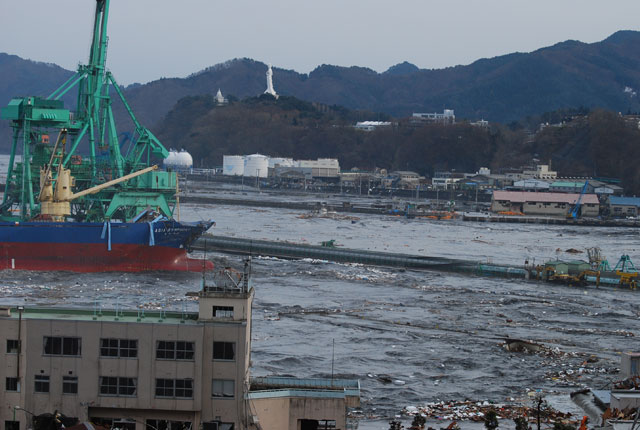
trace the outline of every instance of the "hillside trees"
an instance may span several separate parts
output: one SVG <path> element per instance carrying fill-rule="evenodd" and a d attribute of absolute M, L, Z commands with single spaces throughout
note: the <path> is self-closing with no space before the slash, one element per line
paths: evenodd
<path fill-rule="evenodd" d="M 341 108 L 313 104 L 290 98 L 275 100 L 262 97 L 248 99 L 221 107 L 214 106 L 210 96 L 182 98 L 155 131 L 166 146 L 187 149 L 193 156 L 197 166 L 214 167 L 222 164 L 223 155 L 261 153 L 269 155 L 299 159 L 314 159 L 319 157 L 338 158 L 344 171 L 356 166 L 362 169 L 384 168 L 394 170 L 412 170 L 428 176 L 439 170 L 474 172 L 483 166 L 491 167 L 493 171 L 508 167 L 519 167 L 538 159 L 542 163 L 552 162 L 552 168 L 564 176 L 591 176 L 621 178 L 628 193 L 640 194 L 640 169 L 636 168 L 640 155 L 640 132 L 637 121 L 609 111 L 595 110 L 584 116 L 574 116 L 570 122 L 545 128 L 532 138 L 524 128 L 493 124 L 490 128 L 472 126 L 468 123 L 415 125 L 406 120 L 400 120 L 387 127 L 381 127 L 371 132 L 356 130 L 353 126 L 357 120 L 368 118 L 375 114 L 351 111 Z M 549 114 L 548 119 L 559 115 Z"/>

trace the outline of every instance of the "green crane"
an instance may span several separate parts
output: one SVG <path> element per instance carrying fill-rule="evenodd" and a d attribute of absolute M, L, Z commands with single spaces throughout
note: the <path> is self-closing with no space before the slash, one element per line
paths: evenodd
<path fill-rule="evenodd" d="M 95 21 L 88 64 L 79 66 L 76 73 L 46 98 L 32 96 L 12 99 L 7 107 L 1 109 L 0 118 L 12 121 L 12 144 L 5 191 L 0 208 L 0 220 L 24 220 L 37 219 L 40 215 L 40 171 L 57 172 L 59 163 L 71 170 L 76 190 L 80 191 L 143 169 L 153 164 L 153 159 L 165 159 L 169 152 L 150 131 L 139 123 L 112 74 L 106 69 L 107 31 L 109 0 L 96 0 Z M 176 172 L 152 171 L 73 202 L 71 217 L 78 221 L 102 221 L 106 219 L 130 220 L 140 211 L 150 207 L 170 218 L 174 212 L 177 183 Z M 135 126 L 135 130 L 127 148 L 120 148 L 112 107 L 112 96 L 118 97 Z M 77 88 L 77 103 L 75 112 L 66 109 L 61 99 L 73 88 Z M 49 134 L 57 134 L 56 145 L 51 144 Z M 21 161 L 17 161 L 16 154 L 21 154 Z"/>

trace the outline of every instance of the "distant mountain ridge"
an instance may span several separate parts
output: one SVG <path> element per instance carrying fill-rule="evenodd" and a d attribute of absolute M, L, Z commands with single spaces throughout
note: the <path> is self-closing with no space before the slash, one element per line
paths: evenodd
<path fill-rule="evenodd" d="M 381 73 L 362 67 L 319 66 L 307 75 L 274 67 L 274 86 L 278 93 L 313 102 L 385 113 L 395 116 L 406 116 L 414 112 L 440 112 L 446 108 L 455 110 L 457 118 L 479 119 L 506 122 L 557 109 L 583 106 L 603 108 L 616 111 L 640 111 L 640 104 L 636 92 L 640 90 L 640 31 L 618 31 L 603 41 L 589 44 L 570 40 L 528 53 L 515 53 L 476 61 L 468 65 L 429 70 L 421 69 L 407 62 L 398 64 Z M 159 123 L 181 97 L 214 93 L 220 88 L 224 94 L 243 98 L 260 94 L 266 89 L 265 78 L 266 64 L 249 59 L 235 59 L 208 68 L 184 78 L 167 78 L 126 87 L 125 94 L 142 123 L 149 126 Z M 56 66 L 33 62 L 5 54 L 0 54 L 0 104 L 5 105 L 12 96 L 23 94 L 49 94 L 72 73 Z M 118 123 L 126 126 L 124 111 L 116 102 L 114 106 Z"/>

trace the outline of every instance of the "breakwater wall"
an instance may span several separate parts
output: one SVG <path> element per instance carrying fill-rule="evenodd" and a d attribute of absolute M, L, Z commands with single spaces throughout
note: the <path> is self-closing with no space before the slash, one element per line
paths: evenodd
<path fill-rule="evenodd" d="M 194 244 L 193 249 L 230 253 L 245 255 L 268 256 L 286 259 L 311 259 L 324 260 L 342 263 L 355 263 L 398 268 L 430 270 L 512 278 L 529 279 L 529 272 L 522 267 L 488 264 L 480 262 L 446 258 L 353 249 L 329 247 L 274 241 L 259 240 L 243 238 L 205 235 Z"/>
<path fill-rule="evenodd" d="M 362 203 L 354 204 L 345 201 L 338 204 L 317 201 L 313 202 L 305 202 L 285 201 L 265 199 L 261 200 L 255 199 L 239 199 L 202 196 L 180 196 L 181 203 L 194 203 L 224 205 L 231 205 L 255 207 L 266 207 L 299 210 L 313 212 L 322 208 L 332 212 L 386 215 L 416 217 L 430 216 L 430 212 L 423 212 L 411 210 L 407 213 L 404 209 L 394 209 L 391 204 L 383 205 L 363 205 Z M 525 216 L 478 215 L 463 213 L 461 220 L 469 222 L 508 223 L 563 225 L 594 227 L 627 227 L 640 228 L 640 220 L 612 219 L 572 219 L 557 217 Z"/>
<path fill-rule="evenodd" d="M 613 220 L 585 218 L 576 219 L 552 217 L 520 216 L 507 216 L 493 215 L 489 216 L 464 214 L 462 218 L 465 221 L 479 222 L 500 223 L 515 223 L 538 224 L 569 225 L 578 226 L 601 227 L 640 227 L 640 221 L 636 220 Z"/>
<path fill-rule="evenodd" d="M 318 201 L 314 202 L 301 202 L 287 201 L 247 199 L 236 199 L 198 196 L 184 196 L 179 198 L 182 203 L 195 203 L 225 205 L 233 205 L 255 207 L 265 207 L 289 209 L 294 209 L 306 211 L 315 211 L 323 208 L 328 211 L 387 215 L 405 215 L 405 211 L 393 210 L 391 205 L 375 206 L 354 205 L 348 202 L 344 202 L 341 204 L 330 204 Z"/>

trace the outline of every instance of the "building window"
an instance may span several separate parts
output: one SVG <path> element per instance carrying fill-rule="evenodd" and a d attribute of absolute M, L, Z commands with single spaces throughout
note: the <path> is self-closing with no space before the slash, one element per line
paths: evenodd
<path fill-rule="evenodd" d="M 156 420 L 151 420 L 147 419 L 146 422 L 146 430 L 192 430 L 192 423 L 187 421 L 178 421 Z"/>
<path fill-rule="evenodd" d="M 235 360 L 235 349 L 236 345 L 235 342 L 213 342 L 213 360 L 227 360 L 231 361 Z"/>
<path fill-rule="evenodd" d="M 81 339 L 77 337 L 44 337 L 44 355 L 81 356 Z"/>
<path fill-rule="evenodd" d="M 100 353 L 101 357 L 131 358 L 137 358 L 137 340 L 127 339 L 109 339 L 103 338 L 101 341 Z"/>
<path fill-rule="evenodd" d="M 136 430 L 136 422 L 130 419 L 114 418 L 107 418 L 91 416 L 90 419 L 91 423 L 96 425 L 110 429 L 131 430 Z"/>
<path fill-rule="evenodd" d="M 203 422 L 202 425 L 202 430 L 234 430 L 234 423 L 226 423 L 218 421 L 213 421 L 209 422 Z"/>
<path fill-rule="evenodd" d="M 36 393 L 48 393 L 49 391 L 49 380 L 50 380 L 49 376 L 45 375 L 35 375 L 35 378 L 34 389 Z"/>
<path fill-rule="evenodd" d="M 302 419 L 298 421 L 300 423 L 298 427 L 302 430 L 336 430 L 336 420 L 320 420 Z"/>
<path fill-rule="evenodd" d="M 5 430 L 20 430 L 20 425 L 19 421 L 5 421 Z"/>
<path fill-rule="evenodd" d="M 136 378 L 118 377 L 100 377 L 100 396 L 123 396 L 136 397 L 136 388 L 137 382 Z"/>
<path fill-rule="evenodd" d="M 235 380 L 230 380 L 214 379 L 212 382 L 212 397 L 216 397 L 233 398 L 235 394 Z"/>
<path fill-rule="evenodd" d="M 193 379 L 156 379 L 156 397 L 186 398 L 193 398 Z"/>
<path fill-rule="evenodd" d="M 220 318 L 233 318 L 234 316 L 234 310 L 232 306 L 213 306 L 213 314 L 212 312 L 213 317 Z"/>
<path fill-rule="evenodd" d="M 6 353 L 11 354 L 17 354 L 19 351 L 20 340 L 11 339 L 7 339 L 6 344 Z"/>
<path fill-rule="evenodd" d="M 17 377 L 6 377 L 6 391 L 13 392 L 19 392 L 20 390 L 19 381 Z"/>
<path fill-rule="evenodd" d="M 63 394 L 77 394 L 78 392 L 78 378 L 73 376 L 63 376 L 63 381 L 62 390 Z"/>
<path fill-rule="evenodd" d="M 158 341 L 157 345 L 156 356 L 157 359 L 177 360 L 193 360 L 194 356 L 195 346 L 194 342 L 176 341 Z"/>

